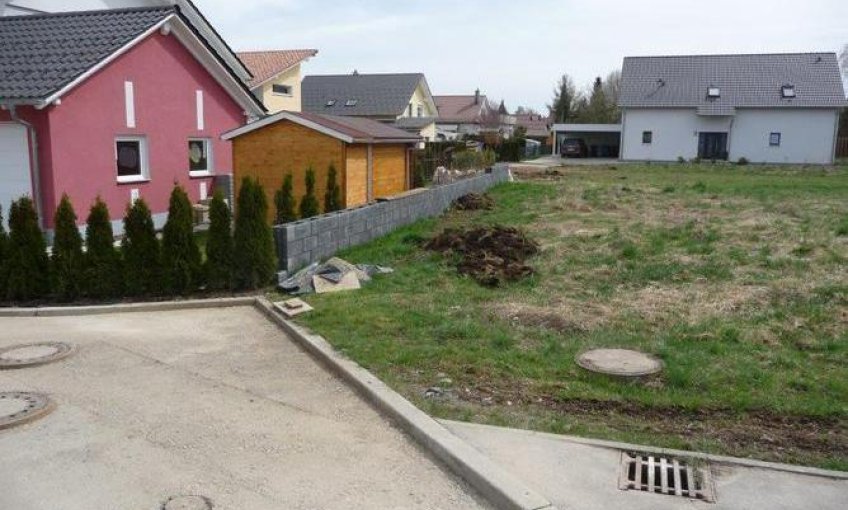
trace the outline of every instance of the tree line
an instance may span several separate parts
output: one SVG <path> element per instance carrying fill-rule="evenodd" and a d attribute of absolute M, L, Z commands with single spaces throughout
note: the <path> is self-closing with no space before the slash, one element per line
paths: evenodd
<path fill-rule="evenodd" d="M 9 212 L 9 233 L 4 229 L 0 210 L 0 298 L 11 302 L 99 300 L 111 300 L 124 297 L 149 297 L 186 295 L 203 290 L 223 291 L 256 289 L 269 284 L 277 267 L 271 228 L 266 224 L 267 202 L 262 185 L 247 177 L 240 187 L 234 224 L 230 209 L 219 189 L 210 201 L 210 223 L 204 261 L 194 228 L 192 205 L 184 189 L 176 184 L 170 196 L 168 216 L 159 240 L 150 210 L 143 198 L 127 205 L 123 219 L 124 233 L 120 245 L 116 248 L 108 206 L 99 196 L 89 208 L 84 237 L 77 225 L 77 215 L 67 194 L 63 195 L 54 215 L 54 239 L 49 255 L 33 200 L 25 196 L 12 203 Z"/>
<path fill-rule="evenodd" d="M 620 110 L 617 104 L 619 99 L 621 79 L 621 71 L 617 70 L 608 74 L 605 79 L 597 76 L 593 83 L 584 90 L 579 90 L 574 83 L 573 79 L 567 74 L 562 75 L 555 87 L 552 100 L 548 107 L 551 122 L 558 123 L 620 123 L 621 115 Z"/>

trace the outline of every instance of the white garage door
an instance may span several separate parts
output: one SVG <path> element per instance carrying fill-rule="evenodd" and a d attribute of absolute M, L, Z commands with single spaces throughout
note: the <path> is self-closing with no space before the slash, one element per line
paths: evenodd
<path fill-rule="evenodd" d="M 11 123 L 0 123 L 0 203 L 5 224 L 8 225 L 8 215 L 11 202 L 24 195 L 32 196 L 31 180 L 29 164 L 29 152 L 26 129 L 22 125 Z"/>

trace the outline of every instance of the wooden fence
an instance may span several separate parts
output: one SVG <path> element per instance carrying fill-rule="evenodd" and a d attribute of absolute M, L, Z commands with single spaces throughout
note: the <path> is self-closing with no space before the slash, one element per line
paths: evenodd
<path fill-rule="evenodd" d="M 848 137 L 841 137 L 837 139 L 836 158 L 848 158 Z"/>

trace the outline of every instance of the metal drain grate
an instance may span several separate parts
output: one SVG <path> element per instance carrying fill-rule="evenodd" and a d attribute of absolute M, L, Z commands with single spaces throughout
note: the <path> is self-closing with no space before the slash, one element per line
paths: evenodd
<path fill-rule="evenodd" d="M 715 497 L 709 466 L 693 467 L 682 459 L 662 457 L 640 453 L 622 452 L 620 469 L 619 488 L 623 490 L 636 490 L 660 494 L 684 497 L 714 503 Z"/>

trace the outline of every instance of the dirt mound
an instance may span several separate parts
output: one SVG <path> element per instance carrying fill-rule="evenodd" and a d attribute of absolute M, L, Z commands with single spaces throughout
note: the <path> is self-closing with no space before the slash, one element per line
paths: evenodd
<path fill-rule="evenodd" d="M 533 274 L 533 269 L 525 263 L 526 259 L 538 253 L 538 244 L 518 229 L 499 226 L 493 227 L 482 227 L 468 230 L 448 229 L 429 241 L 424 247 L 430 250 L 445 253 L 454 253 L 462 256 L 457 266 L 459 273 L 471 276 L 479 283 L 486 286 L 497 286 L 503 281 L 514 281 Z"/>
<path fill-rule="evenodd" d="M 492 198 L 488 195 L 484 194 L 470 193 L 471 194 L 464 195 L 455 200 L 453 204 L 454 208 L 458 210 L 489 210 L 493 208 L 494 202 Z"/>

